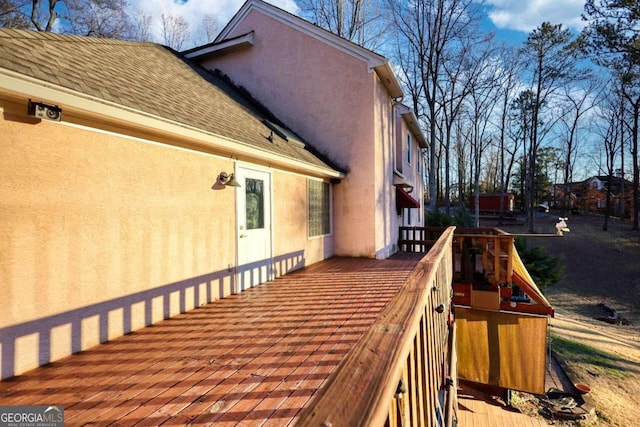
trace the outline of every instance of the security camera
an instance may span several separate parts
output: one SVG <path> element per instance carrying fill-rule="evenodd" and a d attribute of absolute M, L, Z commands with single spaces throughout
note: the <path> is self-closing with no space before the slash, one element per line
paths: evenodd
<path fill-rule="evenodd" d="M 62 109 L 57 106 L 48 105 L 43 103 L 35 103 L 29 100 L 28 107 L 28 114 L 37 118 L 55 121 L 61 121 Z"/>

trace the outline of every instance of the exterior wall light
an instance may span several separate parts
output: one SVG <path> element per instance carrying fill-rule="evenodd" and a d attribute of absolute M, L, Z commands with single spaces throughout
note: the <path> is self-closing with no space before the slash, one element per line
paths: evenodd
<path fill-rule="evenodd" d="M 413 191 L 414 187 L 403 179 L 394 176 L 394 181 L 392 185 L 403 189 L 406 193 L 410 193 Z"/>
<path fill-rule="evenodd" d="M 413 191 L 414 187 L 412 185 L 408 184 L 405 184 L 401 185 L 407 193 L 411 193 Z"/>
<path fill-rule="evenodd" d="M 225 186 L 236 187 L 241 187 L 241 185 L 236 181 L 233 173 L 230 174 L 225 172 L 221 172 L 217 177 L 217 182 Z"/>
<path fill-rule="evenodd" d="M 28 115 L 43 119 L 55 121 L 61 121 L 62 110 L 59 106 L 49 105 L 39 102 L 32 102 L 30 99 L 28 102 Z"/>

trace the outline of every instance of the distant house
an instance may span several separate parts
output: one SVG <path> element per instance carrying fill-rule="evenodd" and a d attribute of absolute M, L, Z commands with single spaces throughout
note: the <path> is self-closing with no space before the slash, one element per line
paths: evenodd
<path fill-rule="evenodd" d="M 327 258 L 337 255 L 385 258 L 397 250 L 398 226 L 422 223 L 421 149 L 426 146 L 413 112 L 401 103 L 403 93 L 387 60 L 263 2 L 248 1 L 213 43 L 182 55 L 160 45 L 13 30 L 0 30 L 1 184 L 0 289 L 3 303 L 0 315 L 1 378 L 12 376 Z"/>
<path fill-rule="evenodd" d="M 611 182 L 609 182 L 609 176 L 593 176 L 583 181 L 570 183 L 565 187 L 569 190 L 565 199 L 566 190 L 563 184 L 554 184 L 555 200 L 557 206 L 562 207 L 566 202 L 566 207 L 576 212 L 580 211 L 587 212 L 604 213 L 606 209 L 607 197 L 607 192 L 610 192 L 610 214 L 621 216 L 626 216 L 632 210 L 633 190 L 633 183 L 618 176 L 611 177 Z"/>
<path fill-rule="evenodd" d="M 344 180 L 333 186 L 335 254 L 340 255 L 385 258 L 397 250 L 399 225 L 423 225 L 422 148 L 426 148 L 426 141 L 411 110 L 401 103 L 404 93 L 387 59 L 260 0 L 248 0 L 212 43 L 186 52 L 185 56 L 210 70 L 218 69 L 251 93 L 319 150 L 348 172 Z"/>

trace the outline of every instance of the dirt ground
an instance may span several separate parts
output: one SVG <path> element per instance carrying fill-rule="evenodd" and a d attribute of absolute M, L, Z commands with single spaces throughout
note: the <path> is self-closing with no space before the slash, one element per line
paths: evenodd
<path fill-rule="evenodd" d="M 598 216 L 570 216 L 567 224 L 571 230 L 562 237 L 528 237 L 530 245 L 544 247 L 547 253 L 560 256 L 563 272 L 561 281 L 543 291 L 556 310 L 556 316 L 550 323 L 551 348 L 570 345 L 565 361 L 574 372 L 578 379 L 591 387 L 590 397 L 594 400 L 598 417 L 597 421 L 579 425 L 628 427 L 640 425 L 640 331 L 640 232 L 631 230 L 631 222 L 610 218 L 608 231 L 602 231 L 604 219 Z M 536 221 L 536 233 L 554 233 L 558 215 L 552 214 L 538 214 Z M 616 311 L 629 325 L 614 325 L 597 319 L 612 314 L 603 309 L 601 303 Z M 512 224 L 500 227 L 509 232 L 527 234 L 528 226 Z"/>

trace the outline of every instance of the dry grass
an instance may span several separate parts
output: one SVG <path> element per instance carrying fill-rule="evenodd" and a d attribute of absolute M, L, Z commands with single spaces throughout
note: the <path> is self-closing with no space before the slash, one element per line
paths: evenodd
<path fill-rule="evenodd" d="M 561 355 L 579 379 L 591 387 L 590 395 L 595 402 L 598 420 L 588 425 L 626 427 L 639 424 L 640 391 L 640 232 L 631 230 L 631 223 L 618 220 L 610 220 L 608 232 L 602 230 L 603 218 L 590 216 L 571 217 L 568 222 L 571 232 L 562 237 L 533 237 L 529 239 L 531 245 L 544 247 L 548 253 L 561 256 L 564 269 L 561 281 L 543 291 L 556 309 L 557 316 L 551 323 L 552 348 Z M 631 323 L 626 326 L 613 325 L 594 319 L 605 314 L 598 305 L 600 302 L 616 310 Z M 557 216 L 546 215 L 538 218 L 535 230 L 540 233 L 553 233 Z M 522 226 L 504 226 L 505 230 L 515 233 L 522 233 L 527 230 Z"/>

